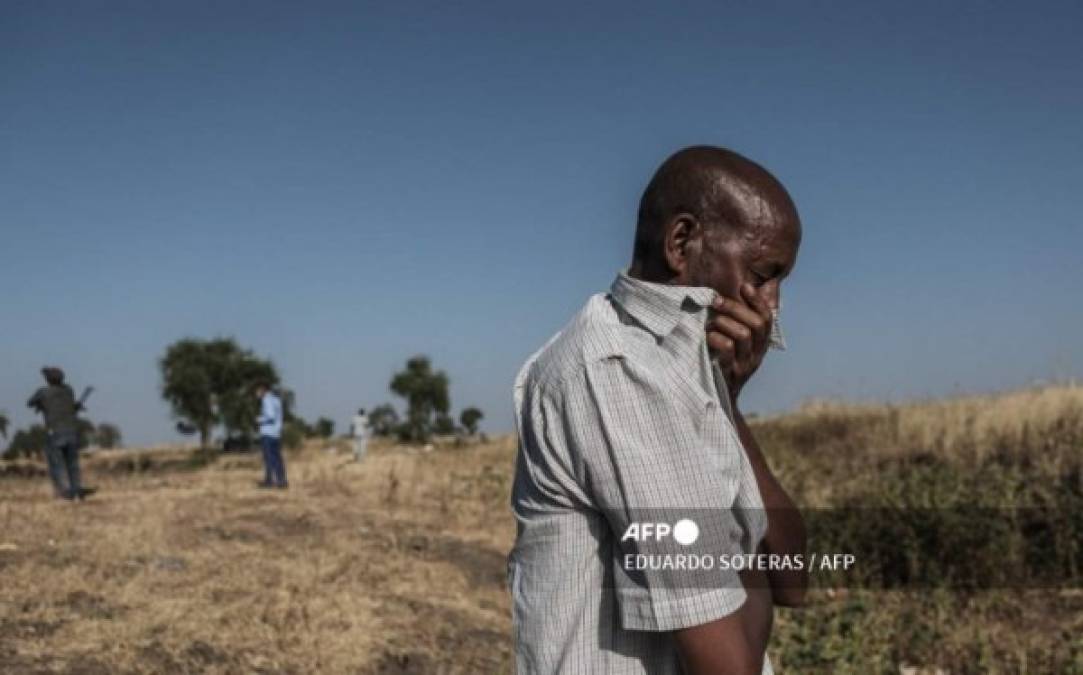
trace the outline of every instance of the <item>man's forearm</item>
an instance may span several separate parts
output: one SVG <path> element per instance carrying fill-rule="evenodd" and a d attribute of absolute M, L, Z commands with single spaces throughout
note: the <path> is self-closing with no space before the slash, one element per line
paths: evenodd
<path fill-rule="evenodd" d="M 807 538 L 803 519 L 798 509 L 771 471 L 762 452 L 747 423 L 735 405 L 735 414 L 737 431 L 753 469 L 766 513 L 768 524 L 762 546 L 766 553 L 784 555 L 805 555 Z M 773 570 L 768 575 L 775 603 L 784 606 L 794 606 L 802 603 L 808 583 L 808 570 Z"/>

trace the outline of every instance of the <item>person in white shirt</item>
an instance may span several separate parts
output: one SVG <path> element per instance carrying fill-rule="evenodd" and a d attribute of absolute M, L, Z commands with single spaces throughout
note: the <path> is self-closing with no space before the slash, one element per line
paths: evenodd
<path fill-rule="evenodd" d="M 357 413 L 353 418 L 351 425 L 351 429 L 354 442 L 354 450 L 355 460 L 359 462 L 363 459 L 367 449 L 367 444 L 370 433 L 368 417 L 364 408 L 360 408 Z"/>
<path fill-rule="evenodd" d="M 265 382 L 256 387 L 256 392 L 260 402 L 260 411 L 258 419 L 259 433 L 265 471 L 265 479 L 257 485 L 262 488 L 277 488 L 284 489 L 288 487 L 285 465 L 281 450 L 281 435 L 283 423 L 283 407 L 280 399 Z"/>

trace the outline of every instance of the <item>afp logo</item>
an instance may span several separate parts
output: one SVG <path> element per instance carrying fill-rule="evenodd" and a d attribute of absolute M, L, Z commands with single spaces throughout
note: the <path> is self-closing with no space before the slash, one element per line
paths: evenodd
<path fill-rule="evenodd" d="M 687 546 L 696 542 L 700 533 L 698 525 L 688 518 L 679 520 L 672 525 L 664 522 L 631 522 L 622 537 L 621 542 L 630 540 L 638 542 L 662 541 L 672 536 L 673 540 L 682 545 Z"/>

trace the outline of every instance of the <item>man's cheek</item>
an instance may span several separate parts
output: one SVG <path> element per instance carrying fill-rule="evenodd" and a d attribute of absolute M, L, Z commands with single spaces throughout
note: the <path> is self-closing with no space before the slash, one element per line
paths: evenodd
<path fill-rule="evenodd" d="M 709 283 L 703 284 L 710 287 L 723 296 L 734 299 L 740 299 L 740 290 L 743 279 L 736 266 L 731 264 L 718 264 L 711 272 Z"/>

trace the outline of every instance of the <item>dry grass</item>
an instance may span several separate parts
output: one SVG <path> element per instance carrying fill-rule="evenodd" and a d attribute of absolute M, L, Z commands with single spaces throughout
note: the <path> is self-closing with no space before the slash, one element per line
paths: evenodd
<path fill-rule="evenodd" d="M 871 449 L 893 454 L 907 453 L 918 447 L 959 461 L 979 462 L 998 452 L 1008 452 L 1017 456 L 1033 450 L 1044 441 L 1047 449 L 1056 450 L 1052 443 L 1076 442 L 1083 438 L 1083 386 L 1068 385 L 1056 387 L 1036 387 L 1003 394 L 947 398 L 895 406 L 850 404 L 827 401 L 806 402 L 798 412 L 785 416 L 788 423 L 810 422 L 822 426 L 835 419 L 879 418 L 883 425 L 874 430 L 876 440 Z"/>
<path fill-rule="evenodd" d="M 187 451 L 100 453 L 86 460 L 87 482 L 101 491 L 83 505 L 53 501 L 40 464 L 0 462 L 0 672 L 123 673 L 127 672 L 260 673 L 510 673 L 512 658 L 503 560 L 515 533 L 507 503 L 514 457 L 513 438 L 490 443 L 428 452 L 378 445 L 362 465 L 314 446 L 288 457 L 292 488 L 285 493 L 254 490 L 260 471 L 256 456 L 224 456 L 204 467 Z M 850 497 L 925 487 L 926 478 L 951 495 L 986 489 L 986 501 L 999 504 L 1010 495 L 1078 495 L 1083 479 L 1083 389 L 1061 387 L 897 406 L 811 405 L 793 414 L 756 422 L 757 431 L 781 479 L 803 505 L 833 506 Z M 771 655 L 782 673 L 899 673 L 902 666 L 952 673 L 1083 673 L 1083 595 L 1078 590 L 960 594 L 945 591 L 913 593 L 855 590 L 817 591 L 809 608 L 779 613 Z"/>
<path fill-rule="evenodd" d="M 86 461 L 87 482 L 100 490 L 83 505 L 51 500 L 45 477 L 4 480 L 0 505 L 0 661 L 3 672 L 243 672 L 472 673 L 507 671 L 511 655 L 502 562 L 514 530 L 507 509 L 507 463 L 513 447 L 508 438 L 488 445 L 420 454 L 378 446 L 360 466 L 343 454 L 329 454 L 313 447 L 288 458 L 292 487 L 287 493 L 254 490 L 259 471 L 256 457 L 225 457 L 206 468 L 189 469 L 186 455 L 155 453 L 135 462 L 131 453 L 99 453 Z"/>

